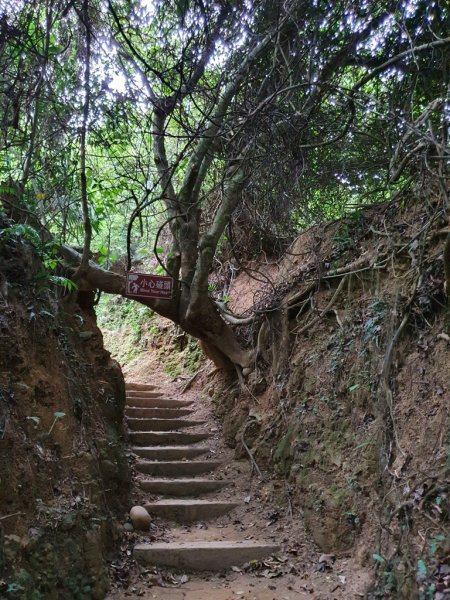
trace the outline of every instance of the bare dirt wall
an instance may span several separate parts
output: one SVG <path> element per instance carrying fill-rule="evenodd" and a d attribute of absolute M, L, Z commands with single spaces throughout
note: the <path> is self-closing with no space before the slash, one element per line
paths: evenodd
<path fill-rule="evenodd" d="M 123 451 L 122 424 L 124 401 L 124 383 L 120 369 L 103 347 L 102 336 L 96 325 L 91 296 L 73 293 L 62 298 L 63 292 L 39 277 L 43 270 L 34 250 L 26 241 L 18 237 L 0 243 L 0 597 L 40 600 L 104 598 L 107 587 L 106 557 L 117 545 L 119 533 L 116 519 L 127 510 L 128 468 Z"/>
<path fill-rule="evenodd" d="M 299 237 L 283 260 L 269 269 L 272 285 L 252 285 L 251 291 L 261 315 L 256 322 L 241 331 L 242 340 L 252 340 L 257 348 L 257 359 L 237 400 L 235 388 L 224 404 L 222 391 L 215 394 L 218 411 L 224 416 L 225 433 L 238 454 L 244 453 L 242 439 L 251 450 L 257 462 L 268 464 L 287 480 L 294 508 L 323 552 L 350 555 L 355 565 L 371 568 L 374 576 L 373 592 L 386 598 L 447 597 L 428 595 L 446 588 L 449 569 L 448 482 L 450 374 L 449 366 L 450 328 L 448 305 L 443 286 L 443 246 L 441 210 L 431 191 L 426 198 L 403 197 L 391 204 L 370 208 L 324 227 L 313 228 Z M 249 274 L 243 271 L 230 289 L 231 305 L 248 310 L 242 290 L 249 290 Z"/>

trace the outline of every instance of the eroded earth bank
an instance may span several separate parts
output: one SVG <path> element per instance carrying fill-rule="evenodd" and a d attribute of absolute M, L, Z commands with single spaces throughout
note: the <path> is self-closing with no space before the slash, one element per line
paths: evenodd
<path fill-rule="evenodd" d="M 42 276 L 44 270 L 34 247 L 20 235 L 0 239 L 0 597 L 40 600 L 79 599 L 104 599 L 108 586 L 107 556 L 117 550 L 120 534 L 118 524 L 128 506 L 129 483 L 128 468 L 124 452 L 122 423 L 125 398 L 124 380 L 120 368 L 103 347 L 102 335 L 96 325 L 91 296 L 63 295 L 63 290 Z M 12 223 L 1 220 L 0 228 L 6 228 Z"/>

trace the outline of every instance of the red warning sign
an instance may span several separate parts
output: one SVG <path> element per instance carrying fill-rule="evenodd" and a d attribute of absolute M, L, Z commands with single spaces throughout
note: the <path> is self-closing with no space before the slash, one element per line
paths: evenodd
<path fill-rule="evenodd" d="M 168 299 L 172 298 L 173 288 L 173 278 L 168 276 L 161 276 L 148 274 L 134 273 L 127 273 L 126 288 L 126 296 L 149 298 L 155 298 Z"/>

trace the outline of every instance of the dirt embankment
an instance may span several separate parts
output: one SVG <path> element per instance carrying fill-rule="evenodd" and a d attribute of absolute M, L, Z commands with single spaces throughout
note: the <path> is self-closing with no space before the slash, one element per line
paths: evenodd
<path fill-rule="evenodd" d="M 450 571 L 449 548 L 449 428 L 448 405 L 450 398 L 450 319 L 443 287 L 444 272 L 442 254 L 445 241 L 440 203 L 430 190 L 425 198 L 402 197 L 393 203 L 366 209 L 337 222 L 311 229 L 299 237 L 282 260 L 259 270 L 271 278 L 271 285 L 255 284 L 248 273 L 240 272 L 230 290 L 230 306 L 243 311 L 253 305 L 262 312 L 256 323 L 241 330 L 241 337 L 257 346 L 259 356 L 246 380 L 247 391 L 215 392 L 218 412 L 224 416 L 225 434 L 238 453 L 244 455 L 243 439 L 261 465 L 268 464 L 286 479 L 292 508 L 324 552 L 349 554 L 355 565 L 374 569 L 374 590 L 380 597 L 411 598 L 418 596 L 444 598 Z"/>
<path fill-rule="evenodd" d="M 0 243 L 0 597 L 40 600 L 104 598 L 107 586 L 106 556 L 114 547 L 119 535 L 116 518 L 128 509 L 128 468 L 122 445 L 122 420 L 125 397 L 123 377 L 117 364 L 104 349 L 101 333 L 97 327 L 89 296 L 61 298 L 61 289 L 40 278 L 43 268 L 32 246 L 21 238 L 14 236 Z M 8 225 L 7 221 L 0 223 L 0 228 Z"/>

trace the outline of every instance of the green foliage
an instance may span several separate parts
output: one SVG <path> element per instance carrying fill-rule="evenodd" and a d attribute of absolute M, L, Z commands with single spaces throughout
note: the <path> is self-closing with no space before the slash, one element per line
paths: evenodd
<path fill-rule="evenodd" d="M 7 589 L 7 593 L 11 594 L 15 594 L 17 593 L 22 592 L 26 589 L 23 586 L 15 582 L 12 582 L 8 584 Z"/>
<path fill-rule="evenodd" d="M 99 324 L 106 330 L 115 331 L 124 325 L 129 327 L 134 337 L 134 342 L 138 342 L 142 332 L 142 328 L 143 324 L 150 321 L 154 314 L 152 310 L 131 300 L 111 298 L 106 296 L 101 298 L 97 311 Z"/>
<path fill-rule="evenodd" d="M 48 275 L 48 281 L 56 285 L 60 286 L 64 288 L 68 291 L 73 291 L 77 289 L 78 289 L 76 283 L 71 280 L 65 277 L 61 276 L 50 275 L 49 277 Z"/>
<path fill-rule="evenodd" d="M 175 3 L 178 16 L 182 19 L 185 17 L 190 5 L 190 0 L 175 0 Z"/>
<path fill-rule="evenodd" d="M 372 557 L 376 562 L 380 564 L 384 564 L 385 563 L 385 559 L 380 555 L 376 553 L 375 552 L 372 556 Z"/>
<path fill-rule="evenodd" d="M 33 244 L 40 259 L 46 270 L 40 271 L 36 276 L 36 281 L 43 286 L 47 286 L 51 284 L 63 287 L 66 291 L 72 291 L 77 289 L 76 283 L 66 277 L 50 273 L 55 270 L 59 263 L 57 256 L 57 246 L 54 241 L 47 242 L 43 242 L 39 233 L 32 225 L 18 223 L 20 224 L 14 224 L 6 228 L 0 229 L 0 242 L 7 243 L 17 243 L 23 239 Z"/>
<path fill-rule="evenodd" d="M 33 421 L 36 424 L 34 425 L 38 425 L 40 422 L 40 418 L 36 416 L 27 416 L 26 419 L 29 420 Z"/>
<path fill-rule="evenodd" d="M 373 553 L 372 558 L 377 564 L 378 569 L 380 569 L 381 583 L 374 592 L 374 597 L 379 598 L 391 597 L 391 593 L 395 592 L 397 588 L 397 580 L 394 572 L 393 565 L 378 553 Z"/>
<path fill-rule="evenodd" d="M 435 556 L 442 542 L 446 539 L 444 535 L 434 535 L 431 539 L 429 545 L 429 553 L 431 557 Z"/>
<path fill-rule="evenodd" d="M 333 239 L 333 240 L 338 246 L 341 251 L 345 251 L 353 246 L 353 241 L 350 234 L 348 225 L 346 223 L 342 223 Z"/>
<path fill-rule="evenodd" d="M 183 373 L 192 374 L 198 370 L 204 360 L 204 356 L 197 341 L 187 335 L 180 335 L 178 330 L 175 336 L 173 330 L 164 325 L 159 317 L 150 309 L 131 300 L 102 297 L 97 308 L 98 323 L 101 327 L 108 347 L 115 357 L 123 364 L 129 363 L 140 354 L 146 352 L 148 347 L 153 347 L 159 354 L 162 368 L 171 376 L 175 377 Z"/>
<path fill-rule="evenodd" d="M 103 331 L 108 332 L 108 340 L 110 340 L 110 349 L 120 362 L 124 363 L 129 361 L 136 357 L 139 353 L 145 349 L 143 337 L 143 333 L 147 328 L 151 328 L 154 316 L 154 312 L 150 309 L 131 300 L 123 299 L 117 299 L 109 297 L 102 297 L 97 308 L 97 314 L 98 322 Z"/>
<path fill-rule="evenodd" d="M 204 359 L 203 353 L 197 341 L 192 338 L 190 338 L 187 346 L 184 352 L 184 357 L 183 366 L 186 371 L 190 374 L 194 374 L 200 367 Z"/>
<path fill-rule="evenodd" d="M 66 413 L 57 411 L 55 412 L 54 413 L 54 419 L 50 428 L 48 432 L 47 431 L 47 436 L 49 436 L 53 430 L 55 425 L 56 424 L 58 420 L 62 419 L 65 415 L 65 414 Z"/>
<path fill-rule="evenodd" d="M 14 224 L 4 229 L 0 229 L 0 241 L 7 242 L 11 241 L 18 242 L 22 238 L 28 241 L 34 245 L 38 249 L 42 249 L 43 245 L 39 234 L 37 230 L 31 226 L 27 224 Z"/>
<path fill-rule="evenodd" d="M 355 87 L 374 65 L 418 45 L 444 38 L 449 8 L 403 1 L 396 5 L 395 20 L 380 26 L 382 12 L 393 13 L 389 3 L 370 1 L 363 7 L 350 2 L 315 5 L 296 2 L 290 4 L 289 26 L 280 35 L 291 50 L 276 53 L 270 42 L 253 63 L 250 77 L 243 78 L 217 137 L 201 190 L 198 207 L 208 224 L 230 162 L 245 148 L 245 205 L 232 220 L 239 230 L 237 250 L 276 252 L 287 244 L 299 229 L 324 219 L 330 220 L 348 214 L 355 225 L 362 205 L 386 200 L 410 181 L 407 172 L 391 183 L 386 176 L 393 149 L 404 134 L 409 117 L 416 120 L 433 99 L 446 96 L 445 51 L 416 54 L 414 75 L 409 67 L 410 56 Z M 144 71 L 150 78 L 151 92 L 163 99 L 180 99 L 165 125 L 165 148 L 175 190 L 179 189 L 189 167 L 189 160 L 201 144 L 219 97 L 251 50 L 254 42 L 273 29 L 284 8 L 283 3 L 236 3 L 218 24 L 220 3 L 185 0 L 150 3 L 116 1 L 107 19 L 99 2 L 89 2 L 89 17 L 96 32 L 92 43 L 93 65 L 87 151 L 87 189 L 94 246 L 99 252 L 99 263 L 107 266 L 126 250 L 126 229 L 132 214 L 136 217 L 130 233 L 131 253 L 138 257 L 153 247 L 156 233 L 166 216 L 159 176 L 153 162 L 152 111 L 142 81 Z M 13 2 L 5 17 L 0 57 L 1 93 L 0 194 L 16 195 L 16 188 L 7 182 L 24 182 L 22 205 L 36 214 L 60 242 L 80 245 L 84 234 L 80 216 L 80 174 L 79 131 L 83 101 L 84 26 L 77 11 L 61 9 L 58 3 Z M 429 137 L 428 122 L 438 131 L 443 125 L 443 112 L 437 109 L 414 134 L 414 144 Z M 335 240 L 344 247 L 351 246 L 352 234 L 343 228 Z M 217 252 L 237 242 L 222 234 Z M 415 174 L 417 157 L 413 152 L 405 170 Z M 324 80 L 316 86 L 306 85 L 305 74 Z M 207 46 L 217 29 L 217 42 L 208 53 Z M 192 86 L 186 83 L 200 69 L 200 74 Z M 112 47 L 99 41 L 115 38 Z"/>
<path fill-rule="evenodd" d="M 162 356 L 161 361 L 165 372 L 173 378 L 178 377 L 182 372 L 182 367 L 179 358 L 174 351 L 167 356 Z"/>
<path fill-rule="evenodd" d="M 380 338 L 382 331 L 382 323 L 384 320 L 386 313 L 387 307 L 384 301 L 376 297 L 369 305 L 366 317 L 364 322 L 363 337 L 364 342 L 373 342 L 378 348 L 380 343 Z"/>

